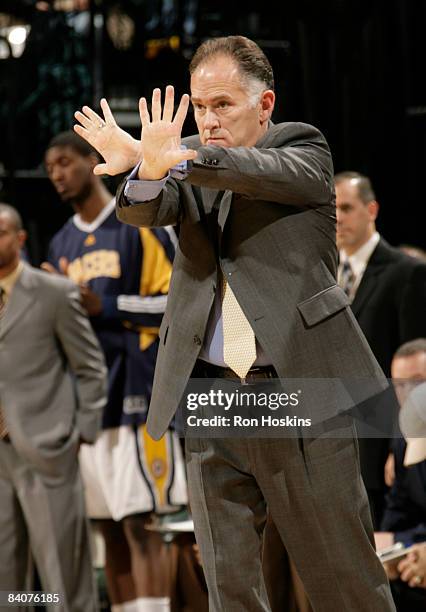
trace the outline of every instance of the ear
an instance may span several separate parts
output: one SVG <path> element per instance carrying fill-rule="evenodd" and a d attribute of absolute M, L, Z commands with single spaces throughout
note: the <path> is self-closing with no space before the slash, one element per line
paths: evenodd
<path fill-rule="evenodd" d="M 367 203 L 370 219 L 371 221 L 375 221 L 378 215 L 379 209 L 379 205 L 377 201 L 373 200 Z"/>
<path fill-rule="evenodd" d="M 261 123 L 269 120 L 272 114 L 275 102 L 275 93 L 271 90 L 265 90 L 262 94 L 261 100 L 260 101 L 260 105 L 259 116 Z"/>
<path fill-rule="evenodd" d="M 24 230 L 19 230 L 17 236 L 18 234 L 18 239 L 20 247 L 21 249 L 24 246 L 27 239 L 27 232 Z"/>

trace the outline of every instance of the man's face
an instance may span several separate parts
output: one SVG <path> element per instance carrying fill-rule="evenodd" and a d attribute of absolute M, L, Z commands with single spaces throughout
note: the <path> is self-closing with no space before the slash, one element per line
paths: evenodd
<path fill-rule="evenodd" d="M 267 123 L 272 111 L 274 103 L 274 93 L 269 90 L 259 93 L 259 99 L 254 107 L 245 82 L 236 63 L 231 57 L 219 55 L 201 64 L 193 73 L 191 79 L 191 99 L 194 109 L 195 118 L 202 144 L 226 147 L 249 146 L 254 146 L 267 128 Z"/>
<path fill-rule="evenodd" d="M 21 248 L 23 247 L 25 240 L 25 232 L 22 230 L 17 230 L 8 213 L 0 213 L 0 271 L 9 268 L 14 262 L 19 260 Z"/>
<path fill-rule="evenodd" d="M 392 362 L 391 369 L 391 373 L 399 403 L 402 405 L 410 392 L 416 385 L 426 380 L 426 352 L 422 351 L 409 356 L 395 357 Z"/>
<path fill-rule="evenodd" d="M 76 152 L 71 146 L 56 146 L 49 149 L 46 154 L 45 161 L 46 171 L 56 190 L 63 201 L 79 203 L 88 197 L 92 189 L 93 181 L 93 168 L 97 161 L 90 156 L 85 157 Z"/>
<path fill-rule="evenodd" d="M 376 202 L 364 203 L 359 196 L 358 183 L 357 179 L 348 179 L 337 183 L 335 187 L 336 195 L 336 206 L 337 228 L 336 240 L 338 248 L 346 251 L 349 255 L 358 250 L 370 237 L 374 230 L 374 222 L 376 218 L 378 208 Z"/>

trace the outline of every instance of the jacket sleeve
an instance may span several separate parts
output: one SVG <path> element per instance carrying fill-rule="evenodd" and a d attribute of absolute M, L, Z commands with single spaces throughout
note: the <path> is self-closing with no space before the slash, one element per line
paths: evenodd
<path fill-rule="evenodd" d="M 211 146 L 201 146 L 198 150 L 198 157 L 194 161 L 187 179 L 191 184 L 221 190 L 229 190 L 250 199 L 264 200 L 304 207 L 316 206 L 329 203 L 333 194 L 333 169 L 331 155 L 327 144 L 321 133 L 312 126 L 301 124 L 286 124 L 285 127 L 277 124 L 269 129 L 278 134 L 273 142 L 279 141 L 278 135 L 282 135 L 282 144 L 266 148 L 247 147 L 227 148 Z"/>
<path fill-rule="evenodd" d="M 55 329 L 57 337 L 75 380 L 75 384 L 78 401 L 78 408 L 76 418 L 81 437 L 86 442 L 93 442 L 101 424 L 102 411 L 107 399 L 107 372 L 102 351 L 88 319 L 80 303 L 80 293 L 78 287 L 72 283 L 64 280 L 61 288 L 56 315 L 56 324 Z"/>
<path fill-rule="evenodd" d="M 123 222 L 138 227 L 160 227 L 177 225 L 180 221 L 181 210 L 179 182 L 172 178 L 167 181 L 159 195 L 152 200 L 135 204 L 130 204 L 124 193 L 127 180 L 127 176 L 119 186 L 116 195 L 116 211 L 117 217 Z"/>
<path fill-rule="evenodd" d="M 149 226 L 175 225 L 181 221 L 182 212 L 179 201 L 180 194 L 183 184 L 206 187 L 218 190 L 229 190 L 250 199 L 269 201 L 308 208 L 329 204 L 333 197 L 333 168 L 331 156 L 327 143 L 321 133 L 314 126 L 292 123 L 272 126 L 266 137 L 276 146 L 262 148 L 250 147 L 227 148 L 212 146 L 202 146 L 198 148 L 198 155 L 194 162 L 188 162 L 189 172 L 185 180 L 181 181 L 170 178 L 156 198 L 139 204 L 130 204 L 124 194 L 126 179 L 120 186 L 117 193 L 117 214 L 120 220 L 136 226 Z"/>

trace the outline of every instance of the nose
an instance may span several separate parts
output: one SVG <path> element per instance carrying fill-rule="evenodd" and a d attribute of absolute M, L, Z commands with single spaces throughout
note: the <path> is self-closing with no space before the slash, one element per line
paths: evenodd
<path fill-rule="evenodd" d="M 49 177 L 53 183 L 59 180 L 63 177 L 63 173 L 59 165 L 52 166 L 49 172 Z"/>
<path fill-rule="evenodd" d="M 207 109 L 204 118 L 204 128 L 210 131 L 218 128 L 220 124 L 219 125 L 219 120 L 217 115 L 215 111 L 211 109 Z"/>

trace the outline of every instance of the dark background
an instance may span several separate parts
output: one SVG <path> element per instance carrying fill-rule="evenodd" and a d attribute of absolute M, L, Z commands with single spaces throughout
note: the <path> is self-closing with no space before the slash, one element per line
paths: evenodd
<path fill-rule="evenodd" d="M 188 91 L 187 65 L 194 49 L 205 37 L 232 34 L 244 34 L 257 41 L 266 53 L 274 68 L 278 100 L 273 121 L 304 121 L 319 127 L 328 139 L 334 158 L 335 170 L 357 170 L 371 176 L 380 203 L 379 230 L 391 244 L 409 243 L 426 248 L 425 231 L 420 219 L 423 210 L 426 152 L 426 89 L 424 73 L 426 54 L 426 2 L 421 0 L 283 0 L 275 7 L 250 0 L 235 2 L 216 0 L 117 0 L 91 1 L 88 12 L 39 11 L 34 0 L 0 0 L 0 12 L 19 22 L 32 24 L 23 55 L 0 60 L 0 199 L 19 207 L 30 234 L 29 252 L 36 265 L 43 259 L 48 241 L 72 211 L 60 203 L 44 174 L 42 159 L 47 142 L 56 132 L 72 127 L 74 110 L 87 103 L 96 107 L 101 96 L 107 97 L 121 126 L 138 136 L 137 98 L 142 95 L 150 96 L 153 87 L 173 83 L 179 94 Z M 186 124 L 186 135 L 195 130 L 191 116 Z"/>

